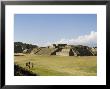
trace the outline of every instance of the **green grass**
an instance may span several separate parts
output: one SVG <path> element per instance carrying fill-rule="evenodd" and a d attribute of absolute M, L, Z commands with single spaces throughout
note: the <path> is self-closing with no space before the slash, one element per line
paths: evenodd
<path fill-rule="evenodd" d="M 31 70 L 35 73 L 41 76 L 96 76 L 97 74 L 97 57 L 95 56 L 83 56 L 79 57 L 69 56 L 46 56 L 30 55 L 27 55 L 23 56 L 15 56 L 15 63 L 25 68 L 25 63 L 30 61 L 34 63 L 34 68 L 29 69 Z"/>

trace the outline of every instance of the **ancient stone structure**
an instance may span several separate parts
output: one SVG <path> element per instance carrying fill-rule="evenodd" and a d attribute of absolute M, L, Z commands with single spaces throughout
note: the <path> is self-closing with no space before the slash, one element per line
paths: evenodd
<path fill-rule="evenodd" d="M 74 45 L 60 44 L 53 44 L 52 46 L 42 47 L 37 48 L 33 49 L 32 53 L 31 51 L 32 54 L 41 55 L 52 55 L 67 56 L 96 56 L 97 54 L 97 48 L 95 47 L 92 48 L 87 46 L 79 45 Z"/>
<path fill-rule="evenodd" d="M 62 49 L 61 52 L 56 52 L 56 55 L 65 56 L 73 56 L 74 54 L 72 51 L 72 49 L 67 48 L 69 49 Z"/>

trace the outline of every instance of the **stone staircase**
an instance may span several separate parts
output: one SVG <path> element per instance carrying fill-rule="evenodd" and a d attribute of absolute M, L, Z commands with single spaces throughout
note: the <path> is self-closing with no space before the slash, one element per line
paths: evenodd
<path fill-rule="evenodd" d="M 79 56 L 80 54 L 77 50 L 73 49 L 72 50 L 72 51 L 74 55 L 75 56 Z"/>
<path fill-rule="evenodd" d="M 74 49 L 77 50 L 78 54 L 78 55 L 83 56 L 92 56 L 93 55 L 88 48 L 82 47 L 78 47 Z"/>
<path fill-rule="evenodd" d="M 34 53 L 37 55 L 50 55 L 55 51 L 58 49 L 54 48 L 41 48 L 38 52 Z"/>
<path fill-rule="evenodd" d="M 34 48 L 31 52 L 31 54 L 35 54 L 41 50 L 41 48 Z"/>
<path fill-rule="evenodd" d="M 66 48 L 62 49 L 60 52 L 56 52 L 56 55 L 65 56 L 73 56 L 74 55 L 71 48 Z"/>

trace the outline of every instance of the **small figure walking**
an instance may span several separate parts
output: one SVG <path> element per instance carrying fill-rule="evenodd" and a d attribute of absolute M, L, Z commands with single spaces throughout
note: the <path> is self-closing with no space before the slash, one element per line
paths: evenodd
<path fill-rule="evenodd" d="M 30 62 L 26 62 L 25 66 L 26 64 L 26 68 L 27 66 L 28 68 L 29 69 L 34 67 L 34 64 L 29 61 Z"/>
<path fill-rule="evenodd" d="M 33 69 L 34 65 L 32 62 L 32 67 Z"/>

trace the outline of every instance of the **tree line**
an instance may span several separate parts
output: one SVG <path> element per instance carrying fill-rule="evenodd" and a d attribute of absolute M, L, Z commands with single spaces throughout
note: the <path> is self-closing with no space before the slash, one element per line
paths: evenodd
<path fill-rule="evenodd" d="M 32 50 L 33 48 L 37 48 L 39 46 L 36 45 L 28 44 L 20 42 L 14 42 L 14 53 L 23 53 L 24 50 Z"/>

